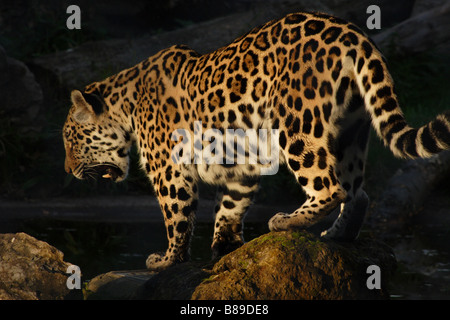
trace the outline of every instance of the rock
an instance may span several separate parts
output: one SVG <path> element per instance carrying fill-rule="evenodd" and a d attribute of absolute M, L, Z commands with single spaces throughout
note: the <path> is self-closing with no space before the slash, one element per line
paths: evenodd
<path fill-rule="evenodd" d="M 413 16 L 418 15 L 424 12 L 437 7 L 441 6 L 447 2 L 449 0 L 415 0 L 414 3 L 413 10 L 411 15 Z"/>
<path fill-rule="evenodd" d="M 36 239 L 24 233 L 17 233 L 15 234 L 0 234 L 0 300 L 59 300 L 65 298 L 69 293 L 66 283 L 68 277 L 65 270 L 71 265 L 63 260 L 63 253 L 45 242 Z"/>
<path fill-rule="evenodd" d="M 159 273 L 146 270 L 116 271 L 112 271 L 98 276 L 87 282 L 83 290 L 83 295 L 86 300 L 120 300 L 125 299 L 140 300 L 144 299 L 151 300 L 159 300 L 163 299 L 178 300 L 190 299 L 192 293 L 200 282 L 209 276 L 209 272 L 204 269 L 206 264 L 197 262 L 187 262 L 172 267 Z"/>
<path fill-rule="evenodd" d="M 325 241 L 305 231 L 300 232 L 272 232 L 257 238 L 224 257 L 213 267 L 211 276 L 200 284 L 193 293 L 192 299 L 279 299 L 283 300 L 298 299 L 384 299 L 388 298 L 387 285 L 389 276 L 394 270 L 396 263 L 392 250 L 387 246 L 374 240 L 360 240 L 349 243 L 340 243 L 329 241 Z M 381 271 L 381 288 L 369 290 L 367 286 L 368 275 L 367 268 L 371 265 L 378 265 Z"/>
<path fill-rule="evenodd" d="M 189 262 L 177 265 L 161 272 L 153 277 L 141 286 L 139 288 L 132 296 L 133 299 L 180 300 L 190 299 L 195 289 L 202 281 L 210 276 L 210 272 L 208 270 L 212 266 L 196 262 Z"/>
<path fill-rule="evenodd" d="M 114 272 L 94 278 L 86 287 L 96 294 L 86 295 L 90 299 L 175 299 L 222 299 L 226 300 L 283 299 L 385 299 L 390 297 L 387 288 L 390 276 L 394 271 L 396 262 L 393 252 L 389 247 L 378 241 L 369 239 L 346 243 L 339 243 L 322 239 L 306 231 L 295 232 L 272 232 L 261 236 L 251 241 L 214 263 L 203 264 L 198 262 L 189 262 L 173 266 L 157 274 L 149 274 L 138 277 L 131 271 Z M 366 273 L 369 265 L 378 265 L 381 272 L 381 288 L 369 290 L 366 285 L 371 274 Z"/>
<path fill-rule="evenodd" d="M 372 207 L 366 222 L 374 230 L 378 230 L 379 235 L 395 234 L 404 227 L 405 223 L 411 220 L 411 216 L 418 212 L 423 207 L 423 203 L 440 182 L 450 175 L 450 151 L 444 151 L 428 159 L 416 159 L 405 162 L 390 179 L 386 185 L 385 190 L 378 198 Z"/>
<path fill-rule="evenodd" d="M 373 39 L 379 47 L 384 48 L 394 49 L 394 52 L 405 54 L 424 52 L 430 51 L 430 48 L 437 53 L 447 54 L 450 47 L 450 3 L 447 2 L 424 12 L 417 14 L 401 23 L 374 36 Z"/>
<path fill-rule="evenodd" d="M 147 280 L 151 279 L 156 273 L 148 270 L 135 270 L 133 271 L 112 271 L 105 274 L 102 274 L 90 280 L 83 289 L 83 295 L 85 300 L 121 300 L 130 299 L 134 296 L 136 291 L 145 284 Z"/>
<path fill-rule="evenodd" d="M 18 124 L 23 129 L 29 129 L 30 126 L 40 131 L 41 127 L 36 125 L 38 115 L 43 99 L 43 94 L 40 86 L 36 81 L 34 76 L 23 62 L 17 60 L 7 56 L 5 51 L 0 45 L 0 99 L 2 102 L 0 105 L 0 116 L 4 117 L 13 123 Z"/>

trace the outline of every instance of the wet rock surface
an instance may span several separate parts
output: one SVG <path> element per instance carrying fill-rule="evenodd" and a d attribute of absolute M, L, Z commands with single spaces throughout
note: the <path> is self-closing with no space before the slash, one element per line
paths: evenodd
<path fill-rule="evenodd" d="M 66 283 L 68 276 L 65 271 L 71 264 L 63 260 L 63 253 L 45 242 L 36 239 L 24 233 L 17 233 L 15 234 L 0 234 L 0 300 L 57 300 L 64 299 L 69 293 Z"/>

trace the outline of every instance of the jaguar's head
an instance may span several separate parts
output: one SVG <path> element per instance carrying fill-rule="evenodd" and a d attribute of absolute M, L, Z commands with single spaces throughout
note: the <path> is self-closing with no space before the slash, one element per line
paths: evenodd
<path fill-rule="evenodd" d="M 83 93 L 75 89 L 71 94 L 72 105 L 63 128 L 63 137 L 66 154 L 65 167 L 66 172 L 71 173 L 78 179 L 85 179 L 88 177 L 94 177 L 99 174 L 104 178 L 108 178 L 116 182 L 122 181 L 127 177 L 129 165 L 129 153 L 132 143 L 130 135 L 110 114 L 108 109 L 103 99 L 98 95 L 94 93 Z"/>

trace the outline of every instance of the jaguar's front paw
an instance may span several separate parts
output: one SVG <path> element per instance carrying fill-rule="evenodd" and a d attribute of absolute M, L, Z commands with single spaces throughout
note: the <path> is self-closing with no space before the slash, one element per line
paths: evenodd
<path fill-rule="evenodd" d="M 285 213 L 277 213 L 269 220 L 268 224 L 270 231 L 281 231 L 288 230 L 289 228 L 289 214 Z"/>
<path fill-rule="evenodd" d="M 146 265 L 147 269 L 154 271 L 159 271 L 163 270 L 167 268 L 175 263 L 175 261 L 163 253 L 155 253 L 149 255 L 146 261 Z"/>

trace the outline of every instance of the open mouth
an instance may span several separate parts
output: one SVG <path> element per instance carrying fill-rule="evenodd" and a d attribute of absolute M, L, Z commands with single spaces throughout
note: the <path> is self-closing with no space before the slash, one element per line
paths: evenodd
<path fill-rule="evenodd" d="M 117 179 L 123 175 L 123 171 L 116 165 L 111 163 L 102 163 L 100 164 L 93 164 L 88 166 L 89 169 L 94 171 L 101 176 L 106 179 L 111 179 L 112 181 L 116 181 Z"/>

